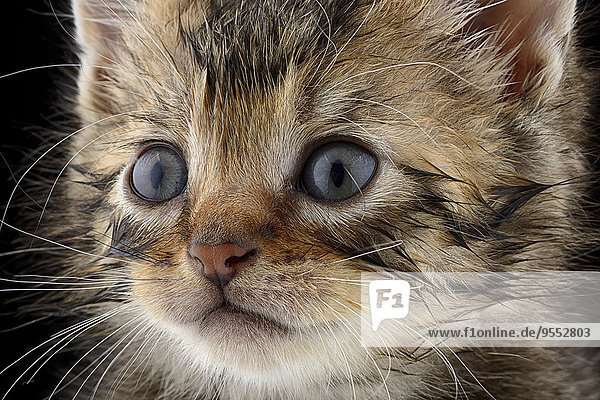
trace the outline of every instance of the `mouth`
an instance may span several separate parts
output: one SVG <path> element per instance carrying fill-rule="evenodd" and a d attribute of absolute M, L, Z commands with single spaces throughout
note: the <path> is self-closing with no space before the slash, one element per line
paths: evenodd
<path fill-rule="evenodd" d="M 203 322 L 212 318 L 217 318 L 222 316 L 231 318 L 244 317 L 248 317 L 259 318 L 259 316 L 253 313 L 247 312 L 227 302 L 223 302 L 212 310 L 206 314 L 207 315 L 203 318 Z"/>
<path fill-rule="evenodd" d="M 290 327 L 285 325 L 280 322 L 260 314 L 254 313 L 240 308 L 227 302 L 223 302 L 205 315 L 198 324 L 203 334 L 211 335 L 215 334 L 220 337 L 226 336 L 230 339 L 241 338 L 253 339 L 253 336 L 260 337 L 266 334 L 270 335 L 277 334 L 289 334 L 291 330 Z"/>

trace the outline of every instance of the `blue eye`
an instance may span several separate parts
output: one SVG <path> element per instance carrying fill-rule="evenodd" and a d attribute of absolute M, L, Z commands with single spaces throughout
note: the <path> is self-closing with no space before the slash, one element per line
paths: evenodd
<path fill-rule="evenodd" d="M 332 201 L 339 201 L 347 199 L 359 193 L 373 177 L 377 167 L 377 159 L 369 152 L 360 146 L 346 142 L 331 142 L 316 149 L 308 159 L 304 167 L 300 181 L 300 190 L 317 199 Z"/>
<path fill-rule="evenodd" d="M 133 191 L 141 198 L 148 201 L 157 202 L 167 201 L 177 196 L 184 190 L 187 180 L 187 170 L 185 162 L 179 153 L 173 149 L 164 145 L 157 145 L 149 148 L 138 158 L 134 165 L 130 180 Z"/>

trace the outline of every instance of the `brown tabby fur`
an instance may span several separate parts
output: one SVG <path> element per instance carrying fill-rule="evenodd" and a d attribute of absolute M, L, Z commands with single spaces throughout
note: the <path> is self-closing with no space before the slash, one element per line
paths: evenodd
<path fill-rule="evenodd" d="M 444 351 L 455 371 L 456 380 L 435 351 L 374 350 L 361 347 L 354 326 L 359 306 L 352 280 L 360 279 L 360 271 L 385 270 L 486 271 L 584 268 L 578 258 L 597 243 L 597 231 L 586 221 L 585 198 L 592 180 L 587 152 L 591 145 L 586 117 L 595 78 L 582 65 L 577 38 L 562 10 L 558 14 L 556 48 L 545 48 L 551 37 L 519 47 L 507 31 L 534 37 L 539 31 L 517 22 L 489 23 L 493 16 L 470 19 L 482 2 L 430 0 L 226 1 L 108 1 L 118 18 L 100 1 L 79 1 L 75 5 L 82 63 L 76 111 L 83 129 L 65 143 L 70 149 L 58 169 L 74 156 L 51 199 L 39 234 L 89 254 L 60 252 L 39 262 L 45 274 L 115 279 L 121 283 L 113 288 L 48 294 L 30 306 L 32 312 L 68 314 L 70 324 L 122 306 L 122 311 L 78 337 L 74 361 L 58 367 L 60 377 L 83 356 L 63 385 L 113 345 L 117 347 L 96 371 L 88 370 L 55 397 L 89 396 L 123 399 L 269 399 L 424 398 L 571 399 L 598 398 L 598 374 L 590 357 L 555 349 L 487 349 Z M 357 197 L 338 203 L 318 202 L 297 190 L 296 181 L 311 150 L 332 138 L 358 143 L 375 153 L 380 163 L 374 178 Z M 194 239 L 210 244 L 229 242 L 253 244 L 260 250 L 254 262 L 224 288 L 226 298 L 248 313 L 248 327 L 264 326 L 244 331 L 224 326 L 197 328 L 199 320 L 220 302 L 219 291 L 192 266 L 187 249 Z M 128 186 L 130 169 L 138 154 L 151 142 L 169 142 L 183 154 L 190 174 L 184 194 L 168 202 L 152 205 L 136 197 Z M 340 260 L 401 241 L 398 246 L 345 261 Z M 547 2 L 546 9 L 562 2 Z"/>

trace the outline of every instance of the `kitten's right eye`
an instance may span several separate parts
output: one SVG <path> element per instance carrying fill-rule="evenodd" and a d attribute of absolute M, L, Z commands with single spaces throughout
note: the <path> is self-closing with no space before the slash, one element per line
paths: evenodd
<path fill-rule="evenodd" d="M 181 155 L 173 149 L 165 145 L 156 145 L 149 148 L 139 157 L 134 166 L 131 175 L 130 183 L 133 190 L 139 197 L 147 201 L 157 202 L 161 202 L 169 200 L 179 195 L 184 189 L 187 182 L 187 169 L 186 164 Z"/>

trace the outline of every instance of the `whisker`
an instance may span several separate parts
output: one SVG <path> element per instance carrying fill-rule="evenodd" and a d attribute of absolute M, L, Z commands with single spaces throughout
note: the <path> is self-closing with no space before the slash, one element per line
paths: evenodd
<path fill-rule="evenodd" d="M 74 42 L 76 42 L 76 38 L 67 30 L 61 21 L 58 14 L 57 13 L 52 2 L 52 0 L 48 0 L 48 5 L 50 6 L 52 15 L 55 19 L 59 25 L 63 32 L 65 32 L 67 36 L 71 38 Z M 71 14 L 62 14 L 61 16 L 65 17 L 69 17 L 73 18 L 75 16 Z"/>
<path fill-rule="evenodd" d="M 144 366 L 143 367 L 140 373 L 133 390 L 134 394 L 136 392 L 139 385 L 146 369 L 149 363 L 151 357 L 161 340 L 165 335 L 165 331 L 162 331 L 158 336 L 152 348 L 151 349 L 142 361 L 136 368 L 134 371 L 138 369 L 142 366 Z"/>
<path fill-rule="evenodd" d="M 130 324 L 135 321 L 140 319 L 140 316 L 136 316 L 125 323 L 121 325 L 115 330 L 98 342 L 77 360 L 63 376 L 55 387 L 53 391 L 48 398 L 52 398 L 57 391 L 61 384 L 68 375 L 73 371 L 76 366 L 97 348 L 113 336 Z M 100 364 L 98 364 L 90 373 L 86 379 L 82 384 L 72 399 L 75 399 L 83 386 L 87 381 L 91 375 L 96 371 Z M 109 355 L 112 350 L 114 350 L 114 345 L 108 349 L 99 356 L 101 357 L 108 352 Z M 89 363 L 90 367 L 94 365 L 96 361 Z M 118 342 L 119 343 L 127 337 L 127 335 Z M 140 325 L 144 322 L 142 321 Z"/>
<path fill-rule="evenodd" d="M 61 279 L 70 279 L 74 280 L 95 281 L 108 280 L 110 279 L 102 278 L 90 278 L 88 277 L 92 275 L 78 277 L 80 276 L 51 276 L 47 275 L 29 274 L 19 274 L 14 276 L 17 278 L 38 278 Z M 116 278 L 112 280 L 119 280 L 122 278 Z"/>
<path fill-rule="evenodd" d="M 396 108 L 380 102 L 372 100 L 358 98 L 354 98 L 345 98 L 338 101 L 346 100 L 347 101 L 357 101 L 364 102 L 370 104 L 378 105 L 391 110 L 399 114 L 408 120 L 418 128 L 439 150 L 443 152 L 443 149 L 437 142 L 429 133 L 425 131 L 425 129 L 412 118 L 405 113 L 401 111 Z"/>
<path fill-rule="evenodd" d="M 65 336 L 47 350 L 28 367 L 26 369 L 14 382 L 7 390 L 2 398 L 4 400 L 16 385 L 37 363 L 41 359 L 64 341 L 73 335 L 72 341 L 84 331 L 106 320 L 119 313 L 123 305 L 107 312 L 80 322 L 53 335 L 47 340 L 31 349 L 0 371 L 0 375 L 15 365 L 33 352 L 54 340 L 62 336 Z"/>
<path fill-rule="evenodd" d="M 0 76 L 0 80 L 6 78 L 20 74 L 32 71 L 47 69 L 53 68 L 68 67 L 79 67 L 82 65 L 79 63 L 59 63 L 57 64 L 53 64 L 31 67 L 25 68 L 20 70 L 5 74 Z"/>
<path fill-rule="evenodd" d="M 354 259 L 363 257 L 367 255 L 394 248 L 400 246 L 404 243 L 402 240 L 399 240 L 393 244 L 389 245 L 369 251 L 353 256 L 332 262 L 332 264 L 336 264 L 342 262 L 348 261 Z"/>
<path fill-rule="evenodd" d="M 322 280 L 333 281 L 342 282 L 361 287 L 368 287 L 368 284 L 364 283 L 363 283 L 359 280 L 355 280 L 339 278 L 328 277 L 324 276 L 316 275 L 315 276 L 311 276 L 311 279 L 317 279 Z"/>
<path fill-rule="evenodd" d="M 479 380 L 460 358 L 451 348 L 444 344 L 444 345 L 456 358 L 475 381 L 484 391 L 492 399 L 496 400 L 495 396 L 492 395 L 483 385 Z M 407 325 L 396 319 L 393 320 L 393 321 L 414 333 L 430 345 L 442 359 L 443 352 L 442 354 L 438 347 L 425 336 L 420 334 L 419 332 Z M 457 377 L 456 378 L 456 382 L 460 384 L 457 376 L 454 370 L 446 356 L 444 354 L 443 359 L 446 364 L 447 361 L 447 367 L 451 368 L 453 376 Z M 463 392 L 466 396 L 466 393 L 463 388 Z"/>
<path fill-rule="evenodd" d="M 331 310 L 337 316 L 338 320 L 345 326 L 347 331 L 351 333 L 359 342 L 360 338 L 351 325 L 347 318 L 337 310 L 325 302 L 322 303 Z M 377 364 L 375 360 L 368 350 L 363 348 L 366 354 L 370 359 L 373 363 L 382 380 L 382 383 L 385 389 L 388 399 L 391 400 L 391 395 L 389 389 L 387 385 L 387 379 L 384 377 L 380 367 Z M 347 310 L 359 316 L 360 319 L 365 319 L 359 315 L 356 311 L 352 310 L 349 306 L 344 304 L 333 298 L 331 299 Z M 388 371 L 388 377 L 389 375 L 389 369 Z"/>
<path fill-rule="evenodd" d="M 21 254 L 38 252 L 47 251 L 52 251 L 61 250 L 64 248 L 60 247 L 40 247 L 36 248 L 29 248 L 10 251 L 2 253 L 0 253 L 0 257 L 17 255 Z"/>
<path fill-rule="evenodd" d="M 49 396 L 44 399 L 45 400 L 50 400 L 53 395 L 60 392 L 69 386 L 78 379 L 86 372 L 91 368 L 93 367 L 94 363 L 90 363 L 80 372 L 75 376 L 65 383 L 64 383 L 60 388 L 58 384 L 55 388 L 55 391 Z M 105 350 L 100 356 L 101 357 L 109 350 Z M 67 376 L 65 374 L 62 379 L 64 380 Z M 153 348 L 154 349 L 158 342 L 156 342 Z M 139 368 L 139 364 L 136 369 Z"/>
<path fill-rule="evenodd" d="M 74 63 L 63 63 L 49 64 L 30 67 L 8 73 L 0 76 L 0 79 L 7 78 L 25 73 L 54 68 L 80 68 L 86 65 L 92 67 L 100 68 L 109 71 L 117 72 L 137 78 L 149 84 L 156 84 L 162 89 L 171 94 L 175 95 L 176 93 L 165 87 L 159 82 L 152 81 L 146 77 L 137 73 L 125 69 L 123 65 L 103 55 L 100 55 L 120 68 L 112 67 L 108 65 Z M 134 93 L 132 94 L 139 95 L 138 93 Z"/>
<path fill-rule="evenodd" d="M 40 281 L 20 280 L 4 278 L 0 278 L 0 281 L 14 283 L 30 284 L 49 285 L 66 285 L 87 286 L 96 285 L 100 282 L 105 283 L 110 283 L 112 282 L 121 283 L 124 281 L 120 279 L 99 279 L 95 282 L 68 282 L 46 281 Z"/>
<path fill-rule="evenodd" d="M 50 318 L 50 316 L 44 316 L 39 318 L 33 319 L 22 324 L 20 324 L 11 328 L 0 330 L 0 334 L 2 333 L 6 333 L 18 330 L 22 328 L 36 323 L 43 320 Z"/>
<path fill-rule="evenodd" d="M 95 121 L 75 131 L 64 137 L 57 142 L 48 149 L 31 164 L 18 180 L 10 194 L 5 210 L 0 221 L 0 232 L 4 224 L 5 225 L 9 225 L 6 222 L 6 218 L 9 208 L 11 202 L 17 189 L 21 183 L 31 170 L 48 154 L 53 150 L 66 141 L 72 137 L 85 130 L 100 123 L 119 117 L 123 116 L 128 114 L 130 112 L 122 112 L 124 113 L 114 114 Z"/>
<path fill-rule="evenodd" d="M 319 0 L 315 0 L 315 1 L 325 16 L 327 23 L 328 27 L 328 31 L 326 34 L 319 25 L 319 29 L 323 35 L 327 38 L 327 45 L 325 49 L 321 53 L 318 64 L 315 66 L 314 71 L 311 75 L 307 82 L 312 82 L 314 78 L 319 72 L 324 61 L 328 53 L 329 47 L 332 46 L 335 54 L 337 54 L 338 50 L 336 45 L 333 41 L 331 36 L 332 34 L 332 27 L 331 20 L 325 9 L 322 4 Z"/>
<path fill-rule="evenodd" d="M 348 358 L 345 353 L 344 348 L 339 341 L 335 333 L 332 328 L 329 324 L 322 325 L 330 332 L 331 336 L 335 341 L 340 352 L 343 358 L 346 370 L 346 375 L 351 386 L 353 396 L 352 398 L 356 400 L 357 398 L 356 393 L 356 389 L 352 372 L 352 370 L 349 363 Z M 322 316 L 323 320 L 327 320 L 326 319 L 322 312 L 317 309 L 316 311 Z"/>
<path fill-rule="evenodd" d="M 66 279 L 81 280 L 95 282 L 122 282 L 126 281 L 131 282 L 151 282 L 162 281 L 162 278 L 135 278 L 131 277 L 128 273 L 119 271 L 111 270 L 106 270 L 104 271 L 98 272 L 99 275 L 107 277 L 95 278 L 90 278 L 93 274 L 88 275 L 80 277 L 74 276 L 59 276 L 37 275 L 13 275 L 17 278 L 22 277 L 34 277 L 54 279 Z M 116 275 L 112 278 L 111 275 Z M 67 282 L 63 283 L 67 285 Z"/>
<path fill-rule="evenodd" d="M 74 335 L 72 338 L 65 343 L 50 356 L 39 366 L 26 383 L 29 384 L 43 367 L 59 352 L 84 332 L 96 326 L 101 322 L 105 321 L 110 318 L 106 318 L 108 319 L 101 321 L 96 324 L 91 325 L 87 327 L 83 330 Z M 60 340 L 62 341 L 66 339 L 66 337 Z M 36 364 L 39 359 L 34 362 Z M 43 354 L 40 358 L 44 356 Z M 59 341 L 57 344 L 61 342 Z"/>
<path fill-rule="evenodd" d="M 0 226 L 2 224 L 18 232 L 26 235 L 58 246 L 62 248 L 70 250 L 77 253 L 97 258 L 129 263 L 136 265 L 144 265 L 130 260 L 125 260 L 111 257 L 94 254 L 78 249 L 60 243 L 23 230 L 16 227 L 6 222 L 0 222 Z"/>
<path fill-rule="evenodd" d="M 156 333 L 152 330 L 150 326 L 148 326 L 145 332 L 146 335 L 142 343 L 134 354 L 123 367 L 118 375 L 109 389 L 109 393 L 112 392 L 111 399 L 115 396 L 116 392 L 120 385 L 132 376 L 139 367 L 140 363 L 137 362 L 139 357 L 142 353 L 144 349 L 151 340 Z M 137 364 L 137 367 L 133 370 L 129 376 L 127 376 L 127 373 L 132 366 Z M 147 331 L 151 331 L 149 336 Z"/>
<path fill-rule="evenodd" d="M 106 368 L 98 380 L 98 381 L 93 390 L 90 400 L 94 400 L 93 399 L 99 388 L 102 381 L 108 372 L 111 367 L 116 363 L 119 358 L 141 333 L 145 331 L 148 327 L 144 329 L 137 332 L 113 359 Z M 135 327 L 116 344 L 111 352 L 108 353 L 98 366 L 109 356 L 131 333 L 137 330 L 142 324 L 146 323 L 146 321 L 143 321 Z M 93 374 L 93 370 L 90 374 Z"/>
<path fill-rule="evenodd" d="M 33 292 L 40 291 L 38 292 L 49 291 L 59 292 L 72 291 L 95 290 L 106 289 L 112 289 L 128 287 L 132 285 L 126 284 L 120 284 L 118 285 L 101 286 L 91 287 L 69 288 L 18 288 L 4 289 L 0 289 L 0 292 Z"/>

